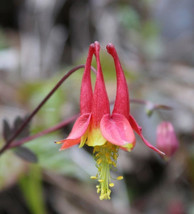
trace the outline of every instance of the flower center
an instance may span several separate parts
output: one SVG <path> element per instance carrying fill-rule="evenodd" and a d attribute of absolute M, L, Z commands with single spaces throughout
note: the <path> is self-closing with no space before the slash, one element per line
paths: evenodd
<path fill-rule="evenodd" d="M 99 185 L 95 186 L 97 187 L 97 193 L 100 193 L 100 200 L 104 200 L 110 199 L 110 196 L 111 192 L 110 187 L 112 187 L 115 185 L 111 181 L 110 169 L 112 169 L 112 167 L 116 167 L 117 160 L 119 147 L 107 142 L 104 145 L 100 146 L 95 146 L 93 152 L 95 158 L 97 169 L 98 167 L 98 172 L 96 176 L 91 176 L 91 179 L 96 179 L 99 181 Z"/>

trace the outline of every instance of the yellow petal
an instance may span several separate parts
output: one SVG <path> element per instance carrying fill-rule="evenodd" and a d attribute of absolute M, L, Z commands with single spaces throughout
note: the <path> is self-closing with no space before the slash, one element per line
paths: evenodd
<path fill-rule="evenodd" d="M 88 136 L 87 143 L 85 143 L 89 146 L 94 146 L 92 147 L 96 146 L 100 146 L 105 144 L 106 143 L 106 139 L 103 137 L 99 128 L 93 129 L 95 128 L 91 129 L 92 130 L 88 131 Z"/>

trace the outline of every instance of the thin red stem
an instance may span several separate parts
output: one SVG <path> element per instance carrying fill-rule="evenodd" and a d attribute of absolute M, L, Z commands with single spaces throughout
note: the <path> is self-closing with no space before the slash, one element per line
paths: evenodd
<path fill-rule="evenodd" d="M 16 137 L 22 132 L 25 127 L 32 119 L 35 115 L 40 109 L 47 101 L 53 94 L 61 85 L 70 75 L 79 69 L 83 68 L 86 66 L 84 65 L 80 65 L 78 66 L 77 66 L 72 69 L 62 77 L 62 78 L 54 87 L 41 102 L 33 111 L 21 125 L 12 136 L 0 150 L 0 155 L 8 148 Z M 94 72 L 95 72 L 95 69 L 91 68 Z"/>
<path fill-rule="evenodd" d="M 161 104 L 153 104 L 153 109 L 156 110 L 160 109 L 165 110 L 172 110 L 173 108 L 169 106 Z M 130 99 L 130 102 L 138 104 L 146 105 L 152 102 L 144 100 L 138 99 Z"/>
<path fill-rule="evenodd" d="M 139 104 L 145 105 L 149 102 L 144 100 L 138 99 L 130 99 L 130 103 L 131 102 Z"/>
<path fill-rule="evenodd" d="M 31 141 L 37 138 L 53 132 L 58 130 L 72 122 L 80 115 L 78 114 L 77 114 L 73 116 L 54 126 L 38 133 L 34 135 L 27 137 L 17 141 L 13 141 L 13 143 L 6 149 L 8 149 L 20 146 L 27 142 Z"/>

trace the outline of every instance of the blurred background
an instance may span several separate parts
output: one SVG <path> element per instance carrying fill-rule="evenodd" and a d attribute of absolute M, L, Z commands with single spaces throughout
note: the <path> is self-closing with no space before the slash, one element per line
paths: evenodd
<path fill-rule="evenodd" d="M 65 138 L 71 129 L 72 124 L 61 130 L 37 139 L 25 144 L 26 152 L 22 153 L 17 150 L 9 150 L 0 157 L 0 214 L 88 214 L 92 213 L 147 214 L 194 214 L 194 0 L 165 0 L 161 1 L 145 0 L 138 1 L 122 0 L 21 0 L 1 0 L 0 11 L 0 141 L 2 147 L 4 142 L 2 134 L 4 118 L 12 126 L 18 116 L 23 117 L 32 111 L 65 73 L 74 66 L 85 63 L 89 44 L 96 40 L 100 42 L 102 48 L 101 59 L 107 89 L 110 100 L 114 102 L 116 90 L 115 74 L 113 60 L 105 51 L 105 47 L 110 41 L 115 45 L 125 71 L 130 92 L 130 97 L 167 105 L 173 107 L 173 111 L 161 111 L 163 119 L 171 121 L 174 126 L 180 143 L 180 147 L 176 154 L 167 162 L 145 146 L 138 137 L 135 149 L 130 153 L 120 152 L 118 163 L 118 171 L 113 173 L 113 177 L 124 175 L 124 181 L 116 181 L 112 193 L 112 199 L 108 201 L 100 201 L 96 192 L 96 183 L 90 180 L 90 175 L 95 175 L 97 170 L 89 148 L 80 149 L 75 147 L 66 151 L 58 152 L 59 146 L 55 145 L 53 141 Z M 79 112 L 79 93 L 82 74 L 81 69 L 71 76 L 57 91 L 34 118 L 30 128 L 30 135 L 50 127 Z M 151 117 L 147 117 L 145 107 L 131 102 L 132 114 L 143 128 L 144 135 L 155 145 L 156 141 L 156 128 L 162 119 L 155 112 Z M 38 163 L 29 163 L 30 159 L 34 162 L 37 156 Z"/>

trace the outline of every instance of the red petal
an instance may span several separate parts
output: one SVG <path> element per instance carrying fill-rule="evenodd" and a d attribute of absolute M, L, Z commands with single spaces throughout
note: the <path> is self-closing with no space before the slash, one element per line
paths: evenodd
<path fill-rule="evenodd" d="M 91 80 L 91 67 L 92 57 L 94 53 L 94 44 L 91 44 L 88 52 L 88 56 L 87 59 L 83 76 L 82 81 L 81 87 L 80 100 L 80 108 L 81 114 L 86 113 L 90 113 L 92 110 L 92 102 L 93 96 Z"/>
<path fill-rule="evenodd" d="M 140 127 L 132 116 L 133 115 L 129 115 L 129 121 L 132 127 L 141 138 L 142 140 L 146 145 L 147 146 L 153 150 L 157 152 L 162 155 L 165 155 L 165 153 L 164 153 L 155 147 L 145 139 L 142 133 L 142 128 Z"/>
<path fill-rule="evenodd" d="M 61 145 L 60 151 L 63 150 L 67 149 L 73 146 L 78 144 L 80 141 L 80 139 L 70 140 L 69 139 L 65 140 L 65 141 L 62 146 Z"/>
<path fill-rule="evenodd" d="M 121 65 L 115 48 L 112 44 L 108 44 L 106 47 L 109 54 L 111 54 L 113 57 L 115 65 L 117 78 L 117 91 L 115 103 L 113 111 L 113 113 L 123 114 L 127 118 L 130 110 L 129 103 L 129 99 L 128 88 L 125 76 Z"/>
<path fill-rule="evenodd" d="M 109 114 L 110 112 L 109 106 L 109 102 L 105 86 L 103 75 L 100 62 L 100 58 L 99 54 L 100 50 L 100 46 L 98 42 L 96 42 L 94 43 L 95 47 L 95 53 L 97 64 L 97 73 L 95 86 L 94 90 L 92 111 L 93 117 L 93 121 L 92 121 L 94 128 L 99 126 L 100 122 L 101 119 L 104 114 Z"/>
<path fill-rule="evenodd" d="M 83 114 L 77 119 L 72 129 L 72 130 L 67 138 L 56 143 L 63 143 L 61 150 L 68 148 L 75 145 L 79 143 L 81 138 L 84 134 L 86 131 L 88 127 L 90 122 L 91 114 Z"/>
<path fill-rule="evenodd" d="M 107 114 L 103 116 L 103 117 L 100 124 L 100 127 L 102 134 L 107 140 L 113 144 L 120 146 L 129 148 L 130 146 L 131 148 L 132 149 L 135 145 L 135 136 L 132 128 L 129 122 L 123 115 L 119 114 L 114 114 L 111 116 Z M 130 144 L 131 144 L 131 146 L 127 145 Z"/>

